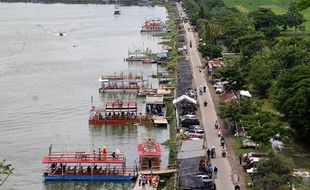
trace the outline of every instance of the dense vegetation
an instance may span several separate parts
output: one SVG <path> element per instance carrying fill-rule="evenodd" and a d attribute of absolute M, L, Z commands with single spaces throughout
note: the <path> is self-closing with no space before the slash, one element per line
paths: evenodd
<path fill-rule="evenodd" d="M 298 32 L 303 32 L 305 19 L 299 8 L 304 9 L 310 5 L 304 2 L 297 4 L 293 2 L 287 4 L 288 8 L 286 12 L 280 15 L 276 14 L 270 9 L 261 7 L 245 13 L 234 7 L 227 7 L 222 0 L 184 0 L 183 4 L 189 16 L 191 22 L 195 27 L 201 39 L 199 49 L 204 57 L 220 57 L 223 49 L 240 55 L 228 63 L 227 67 L 220 71 L 221 77 L 229 82 L 229 88 L 235 90 L 248 89 L 253 94 L 255 98 L 235 100 L 221 106 L 221 118 L 231 118 L 235 124 L 235 130 L 239 128 L 246 129 L 248 136 L 262 147 L 270 147 L 270 139 L 278 135 L 284 139 L 294 139 L 302 144 L 309 144 L 310 128 L 310 41 L 305 38 L 289 37 L 282 37 L 288 29 Z M 291 176 L 291 168 L 285 168 L 279 173 L 270 172 L 270 175 L 260 176 L 256 184 L 259 189 L 280 189 L 289 185 L 282 183 L 297 180 Z M 272 155 L 267 161 L 262 163 L 258 171 L 264 173 L 265 164 L 270 164 L 275 157 L 286 163 L 286 159 L 278 155 Z"/>

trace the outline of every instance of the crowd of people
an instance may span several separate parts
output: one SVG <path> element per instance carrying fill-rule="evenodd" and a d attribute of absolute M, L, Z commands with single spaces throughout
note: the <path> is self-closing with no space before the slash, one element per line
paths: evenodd
<path fill-rule="evenodd" d="M 157 188 L 159 180 L 159 176 L 155 175 L 139 175 L 139 186 L 142 186 L 143 190 L 144 189 L 147 187 Z"/>

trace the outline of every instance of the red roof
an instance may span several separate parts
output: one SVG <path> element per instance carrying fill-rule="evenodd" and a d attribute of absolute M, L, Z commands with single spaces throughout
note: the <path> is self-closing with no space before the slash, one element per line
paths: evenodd
<path fill-rule="evenodd" d="M 220 96 L 221 102 L 225 103 L 230 101 L 234 99 L 239 99 L 240 97 L 240 95 L 238 94 L 239 93 L 233 90 L 230 90 L 226 92 Z"/>
<path fill-rule="evenodd" d="M 224 66 L 224 65 L 223 61 L 216 59 L 214 59 L 210 61 L 210 64 L 214 66 Z"/>
<path fill-rule="evenodd" d="M 139 143 L 138 146 L 138 155 L 141 156 L 161 156 L 161 152 L 160 145 L 161 144 L 157 143 L 153 146 L 146 147 L 145 144 L 141 143 Z"/>

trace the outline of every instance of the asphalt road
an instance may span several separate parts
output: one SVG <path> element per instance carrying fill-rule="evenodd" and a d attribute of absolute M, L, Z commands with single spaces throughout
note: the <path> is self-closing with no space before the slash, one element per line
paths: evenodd
<path fill-rule="evenodd" d="M 214 168 L 215 165 L 218 169 L 218 174 L 215 180 L 217 188 L 217 190 L 232 190 L 234 189 L 232 169 L 229 162 L 227 158 L 222 158 L 222 149 L 220 143 L 220 139 L 217 135 L 217 131 L 214 127 L 215 123 L 218 119 L 216 112 L 210 92 L 207 86 L 207 82 L 202 70 L 200 73 L 199 69 L 202 65 L 197 48 L 197 44 L 193 32 L 187 29 L 191 26 L 187 23 L 183 23 L 186 32 L 188 53 L 189 59 L 192 65 L 192 70 L 194 79 L 194 83 L 197 88 L 200 86 L 206 86 L 206 93 L 203 93 L 203 95 L 198 95 L 199 106 L 201 114 L 201 121 L 203 125 L 206 132 L 206 136 L 208 148 L 211 148 L 211 146 L 216 146 L 216 158 L 211 159 L 211 163 Z M 178 2 L 177 5 L 180 15 L 186 15 L 183 11 L 181 6 Z M 205 107 L 203 104 L 205 100 L 209 104 Z M 192 43 L 192 47 L 189 46 L 190 40 Z M 199 89 L 196 90 L 199 92 Z"/>

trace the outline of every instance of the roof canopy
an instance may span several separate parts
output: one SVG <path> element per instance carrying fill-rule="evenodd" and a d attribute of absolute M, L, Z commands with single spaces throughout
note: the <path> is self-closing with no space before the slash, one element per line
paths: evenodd
<path fill-rule="evenodd" d="M 179 160 L 191 158 L 203 157 L 205 156 L 205 152 L 203 149 L 204 140 L 202 139 L 198 140 L 191 140 L 183 141 L 181 145 L 180 149 L 178 153 L 177 158 Z"/>
<path fill-rule="evenodd" d="M 145 103 L 148 104 L 163 104 L 163 96 L 162 95 L 160 96 L 146 96 L 146 98 Z"/>
<path fill-rule="evenodd" d="M 174 99 L 173 102 L 174 105 L 183 100 L 186 100 L 193 103 L 193 104 L 197 104 L 197 101 L 194 99 L 186 95 L 183 95 L 179 97 Z"/>

